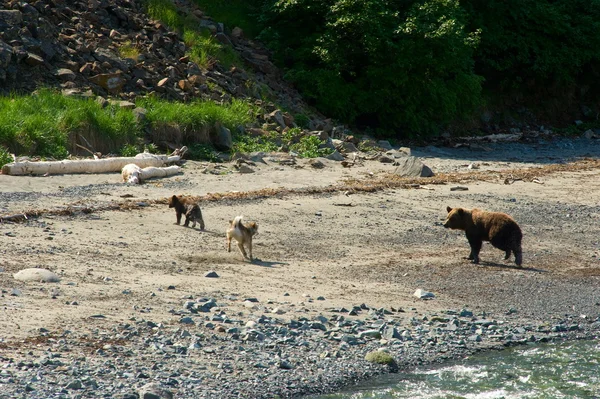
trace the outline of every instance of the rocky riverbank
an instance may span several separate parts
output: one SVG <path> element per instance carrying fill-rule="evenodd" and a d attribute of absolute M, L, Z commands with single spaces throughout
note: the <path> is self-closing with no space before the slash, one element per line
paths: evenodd
<path fill-rule="evenodd" d="M 37 208 L 41 212 L 21 223 L 0 222 L 0 280 L 2 311 L 0 330 L 0 398 L 252 398 L 295 397 L 329 391 L 395 369 L 461 358 L 477 351 L 534 342 L 595 337 L 600 329 L 598 283 L 600 276 L 599 171 L 587 157 L 597 149 L 595 139 L 538 143 L 486 144 L 490 149 L 419 147 L 412 151 L 436 173 L 435 178 L 422 178 L 419 184 L 393 185 L 368 192 L 331 189 L 341 182 L 384 181 L 395 165 L 365 158 L 348 167 L 323 159 L 319 170 L 303 159 L 291 164 L 269 161 L 254 163 L 251 175 L 236 172 L 235 163 L 219 166 L 220 173 L 211 173 L 215 165 L 187 162 L 183 175 L 132 186 L 120 183 L 120 175 L 0 176 L 3 215 Z M 463 234 L 441 228 L 446 205 L 472 207 L 509 212 L 524 230 L 524 268 L 502 261 L 502 252 L 484 245 L 479 266 L 462 259 L 469 247 Z M 255 243 L 255 263 L 242 262 L 239 252 L 227 253 L 223 246 L 227 221 L 239 214 L 260 224 Z M 173 194 L 199 195 L 207 228 L 206 232 L 174 225 L 175 215 L 161 200 Z M 39 267 L 51 270 L 60 278 L 59 282 L 20 281 L 13 276 L 22 269 Z M 396 360 L 392 367 L 366 362 L 366 353 L 383 349 Z M 418 289 L 433 293 L 432 299 L 422 299 L 414 295 Z M 253 190 L 273 195 L 243 195 Z M 48 212 L 70 207 L 71 213 Z M 458 183 L 466 190 L 452 190 Z"/>

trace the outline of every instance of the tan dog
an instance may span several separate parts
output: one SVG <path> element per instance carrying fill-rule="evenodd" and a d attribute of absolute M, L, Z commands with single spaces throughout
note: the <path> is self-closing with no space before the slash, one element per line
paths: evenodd
<path fill-rule="evenodd" d="M 204 230 L 205 226 L 202 215 L 199 205 L 190 198 L 179 196 L 173 195 L 169 200 L 169 208 L 175 208 L 177 220 L 176 224 L 180 225 L 182 215 L 185 215 L 185 219 L 184 226 L 187 227 L 189 226 L 189 222 L 192 221 L 192 228 L 195 228 L 196 222 L 200 222 L 200 229 Z"/>
<path fill-rule="evenodd" d="M 252 261 L 253 257 L 252 252 L 252 238 L 258 231 L 258 223 L 252 222 L 245 225 L 242 222 L 243 216 L 238 216 L 232 221 L 230 221 L 230 226 L 227 231 L 227 249 L 229 253 L 231 250 L 231 239 L 233 238 L 237 241 L 240 251 L 244 258 Z M 249 251 L 249 257 L 248 257 L 244 248 L 244 244 L 247 244 Z"/>

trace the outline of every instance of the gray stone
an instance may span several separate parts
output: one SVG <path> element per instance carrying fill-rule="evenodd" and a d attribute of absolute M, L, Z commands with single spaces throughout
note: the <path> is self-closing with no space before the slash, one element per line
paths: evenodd
<path fill-rule="evenodd" d="M 207 272 L 204 276 L 204 277 L 211 278 L 218 278 L 219 276 L 216 272 L 211 270 L 212 271 Z"/>
<path fill-rule="evenodd" d="M 275 122 L 284 129 L 286 126 L 283 114 L 280 110 L 276 110 L 265 116 L 265 120 L 269 121 L 270 122 Z"/>
<path fill-rule="evenodd" d="M 41 57 L 35 54 L 31 53 L 27 53 L 27 55 L 25 59 L 25 63 L 30 66 L 36 66 L 41 65 L 44 63 L 44 59 Z"/>
<path fill-rule="evenodd" d="M 233 144 L 232 139 L 231 131 L 227 128 L 217 123 L 214 130 L 214 135 L 212 138 L 212 143 L 218 151 L 227 151 L 231 150 Z"/>
<path fill-rule="evenodd" d="M 382 337 L 388 340 L 395 339 L 400 339 L 401 337 L 400 333 L 398 332 L 396 328 L 391 326 L 388 326 L 383 329 L 382 333 Z"/>
<path fill-rule="evenodd" d="M 293 365 L 290 362 L 283 360 L 279 363 L 279 368 L 286 370 L 290 370 L 293 369 Z"/>
<path fill-rule="evenodd" d="M 21 12 L 22 11 L 14 10 L 0 10 L 0 22 L 10 26 L 16 26 L 21 24 L 23 20 L 23 16 Z"/>
<path fill-rule="evenodd" d="M 481 342 L 482 340 L 481 336 L 477 334 L 475 334 L 468 337 L 468 340 L 474 342 Z"/>
<path fill-rule="evenodd" d="M 89 79 L 91 82 L 96 84 L 111 92 L 120 92 L 126 81 L 121 72 L 100 74 L 92 76 Z"/>
<path fill-rule="evenodd" d="M 136 106 L 134 103 L 127 101 L 119 101 L 118 106 L 123 109 L 132 110 L 136 108 Z"/>
<path fill-rule="evenodd" d="M 7 44 L 2 41 L 0 41 L 0 68 L 6 68 L 10 64 L 13 52 L 13 50 L 11 46 Z"/>
<path fill-rule="evenodd" d="M 73 380 L 66 385 L 66 389 L 77 390 L 82 389 L 83 387 L 81 380 Z"/>
<path fill-rule="evenodd" d="M 63 81 L 71 81 L 75 80 L 76 75 L 75 74 L 72 70 L 65 68 L 59 68 L 56 73 L 57 77 L 58 77 Z"/>
<path fill-rule="evenodd" d="M 335 161 L 342 161 L 344 160 L 344 156 L 339 152 L 337 150 L 332 153 L 326 156 L 327 159 Z"/>
<path fill-rule="evenodd" d="M 24 269 L 14 274 L 13 276 L 16 280 L 23 281 L 31 281 L 54 282 L 59 282 L 60 280 L 59 276 L 52 272 L 46 269 L 36 268 L 27 268 L 29 269 Z"/>
<path fill-rule="evenodd" d="M 415 157 L 411 156 L 406 158 L 399 160 L 399 166 L 395 169 L 394 173 L 402 177 L 430 177 L 435 176 L 431 169 Z"/>
<path fill-rule="evenodd" d="M 384 149 L 387 150 L 392 150 L 393 148 L 389 141 L 385 140 L 379 140 L 377 143 L 379 147 Z"/>
<path fill-rule="evenodd" d="M 241 164 L 238 168 L 238 172 L 241 173 L 245 174 L 250 173 L 255 173 L 255 170 L 253 169 L 249 166 L 245 164 Z"/>
<path fill-rule="evenodd" d="M 435 298 L 435 295 L 433 293 L 426 291 L 422 289 L 417 289 L 413 295 L 418 298 L 421 299 L 431 299 Z"/>
<path fill-rule="evenodd" d="M 363 331 L 358 334 L 359 338 L 369 337 L 370 338 L 380 339 L 382 336 L 380 331 L 378 330 L 365 330 L 367 331 Z"/>
<path fill-rule="evenodd" d="M 170 391 L 164 388 L 158 383 L 151 383 L 142 387 L 139 391 L 139 395 L 140 399 L 173 399 L 173 393 Z"/>
<path fill-rule="evenodd" d="M 309 161 L 309 165 L 316 169 L 321 169 L 325 168 L 326 165 L 321 161 L 317 159 L 313 159 Z"/>
<path fill-rule="evenodd" d="M 357 152 L 359 151 L 353 142 L 340 142 L 340 143 L 336 145 L 336 149 L 343 154 L 354 153 L 352 152 Z M 334 139 L 334 143 L 335 145 L 335 141 Z"/>

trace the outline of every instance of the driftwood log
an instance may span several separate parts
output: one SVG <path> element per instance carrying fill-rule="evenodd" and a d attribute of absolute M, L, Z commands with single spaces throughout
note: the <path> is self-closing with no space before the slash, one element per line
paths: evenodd
<path fill-rule="evenodd" d="M 132 157 L 121 157 L 97 159 L 68 160 L 58 161 L 48 161 L 32 162 L 28 161 L 16 162 L 7 164 L 2 167 L 2 174 L 13 175 L 39 175 L 62 174 L 75 174 L 119 172 L 126 164 L 134 164 L 142 168 L 151 167 L 161 167 L 167 164 L 179 161 L 181 156 L 171 156 L 142 153 Z"/>

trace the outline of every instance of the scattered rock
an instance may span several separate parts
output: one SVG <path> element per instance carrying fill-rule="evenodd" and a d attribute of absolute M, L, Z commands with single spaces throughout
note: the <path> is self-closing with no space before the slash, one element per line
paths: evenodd
<path fill-rule="evenodd" d="M 204 276 L 204 277 L 209 278 L 218 278 L 220 277 L 216 272 L 211 270 L 212 271 L 207 272 Z"/>
<path fill-rule="evenodd" d="M 409 157 L 398 160 L 398 166 L 394 172 L 396 174 L 402 177 L 430 177 L 435 176 L 431 169 L 415 157 L 409 155 Z"/>
<path fill-rule="evenodd" d="M 14 274 L 13 276 L 16 280 L 23 281 L 31 281 L 54 282 L 59 282 L 60 280 L 59 276 L 52 272 L 46 269 L 36 268 L 27 268 L 29 269 L 24 269 Z"/>
<path fill-rule="evenodd" d="M 327 159 L 335 161 L 342 161 L 344 160 L 344 156 L 338 151 L 337 150 L 332 153 L 326 156 Z"/>
<path fill-rule="evenodd" d="M 240 164 L 237 168 L 238 172 L 243 174 L 254 173 L 256 171 L 246 164 Z"/>
<path fill-rule="evenodd" d="M 140 399 L 173 399 L 173 394 L 170 390 L 163 388 L 160 384 L 156 383 L 150 383 L 143 386 L 139 391 L 139 395 Z"/>
<path fill-rule="evenodd" d="M 431 299 L 435 298 L 435 295 L 431 292 L 426 291 L 422 289 L 417 289 L 413 295 L 418 298 L 421 299 Z"/>

